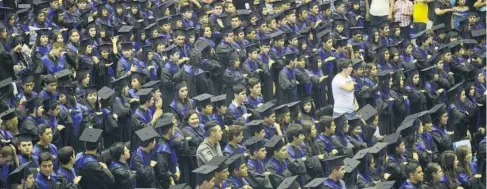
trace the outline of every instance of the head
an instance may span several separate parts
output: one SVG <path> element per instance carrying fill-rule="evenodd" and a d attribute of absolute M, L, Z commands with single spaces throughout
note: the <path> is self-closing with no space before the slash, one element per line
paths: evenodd
<path fill-rule="evenodd" d="M 74 165 L 75 163 L 75 153 L 74 149 L 70 146 L 66 146 L 59 149 L 57 156 L 61 165 Z"/>
<path fill-rule="evenodd" d="M 351 60 L 347 59 L 340 59 L 338 62 L 338 67 L 340 71 L 341 69 L 341 73 L 345 74 L 344 75 L 348 76 L 352 73 L 353 69 L 352 65 Z"/>
<path fill-rule="evenodd" d="M 424 171 L 424 180 L 430 182 L 435 183 L 439 181 L 440 181 L 443 176 L 443 172 L 440 165 L 436 163 L 430 162 L 432 163 L 428 163 Z"/>
<path fill-rule="evenodd" d="M 420 163 L 412 162 L 408 162 L 406 166 L 405 167 L 405 172 L 409 181 L 417 184 L 418 183 L 423 181 L 423 174 L 422 167 L 418 164 Z"/>
<path fill-rule="evenodd" d="M 185 86 L 181 87 L 178 91 L 178 97 L 180 100 L 184 100 L 184 99 L 188 98 L 188 90 L 187 86 Z"/>
<path fill-rule="evenodd" d="M 54 42 L 51 49 L 50 54 L 56 57 L 60 57 L 63 54 L 64 50 L 64 44 L 63 44 L 59 42 Z"/>
<path fill-rule="evenodd" d="M 238 84 L 234 86 L 233 85 L 234 101 L 236 102 L 240 104 L 241 104 L 245 101 L 247 97 L 246 90 L 244 86 L 240 84 Z"/>
<path fill-rule="evenodd" d="M 229 125 L 228 136 L 229 141 L 234 142 L 237 144 L 240 144 L 244 138 L 243 131 L 242 127 L 238 125 L 231 125 L 230 127 Z"/>
<path fill-rule="evenodd" d="M 336 126 L 332 117 L 330 116 L 322 116 L 319 120 L 319 127 L 321 132 L 327 134 L 327 135 L 331 135 L 335 133 L 336 131 Z"/>
<path fill-rule="evenodd" d="M 288 128 L 287 135 L 289 142 L 295 143 L 297 145 L 302 145 L 304 142 L 305 138 L 304 131 L 302 126 L 298 124 L 291 124 Z"/>
<path fill-rule="evenodd" d="M 345 166 L 343 165 L 339 165 L 341 166 L 338 166 L 332 169 L 330 173 L 330 176 L 335 178 L 338 179 L 342 179 L 344 177 L 345 173 Z"/>
<path fill-rule="evenodd" d="M 257 96 L 261 95 L 261 85 L 260 81 L 256 78 L 250 78 L 247 83 L 248 83 L 249 90 L 251 95 Z"/>
<path fill-rule="evenodd" d="M 221 127 L 218 122 L 217 122 L 213 120 L 206 123 L 205 124 L 206 134 L 210 140 L 211 139 L 213 141 L 218 142 L 222 139 L 222 135 L 223 133 Z"/>
<path fill-rule="evenodd" d="M 26 155 L 30 155 L 32 154 L 33 146 L 32 141 L 30 140 L 22 140 L 18 143 L 17 147 L 21 154 Z"/>
<path fill-rule="evenodd" d="M 189 114 L 185 117 L 185 121 L 189 126 L 194 127 L 198 127 L 200 123 L 200 120 L 197 112 L 193 110 L 191 110 L 187 113 Z"/>
<path fill-rule="evenodd" d="M 118 161 L 124 162 L 130 158 L 130 152 L 128 148 L 121 142 L 117 142 L 112 145 L 110 149 L 110 154 L 113 159 L 113 160 Z"/>
<path fill-rule="evenodd" d="M 53 136 L 53 132 L 50 126 L 46 124 L 40 124 L 38 127 L 39 135 L 39 139 L 45 144 L 50 144 L 52 142 Z"/>
<path fill-rule="evenodd" d="M 52 174 L 53 170 L 53 162 L 54 158 L 53 157 L 50 153 L 46 152 L 44 152 L 40 154 L 38 158 L 39 158 L 38 161 L 40 172 L 41 173 L 46 176 L 50 176 Z"/>

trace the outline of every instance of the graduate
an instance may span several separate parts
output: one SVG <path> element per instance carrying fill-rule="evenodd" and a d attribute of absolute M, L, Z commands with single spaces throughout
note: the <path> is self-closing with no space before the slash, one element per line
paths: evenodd
<path fill-rule="evenodd" d="M 43 113 L 42 118 L 40 122 L 41 123 L 48 125 L 52 130 L 53 137 L 52 142 L 55 146 L 59 148 L 63 146 L 66 142 L 64 137 L 63 137 L 65 133 L 63 130 L 64 130 L 65 126 L 58 123 L 58 121 L 57 117 L 59 116 L 60 110 L 58 102 L 53 99 L 47 99 L 43 101 L 43 108 L 44 106 L 45 110 Z M 41 134 L 40 131 L 39 134 Z"/>
<path fill-rule="evenodd" d="M 56 90 L 57 88 L 57 80 L 54 75 L 50 74 L 49 74 L 44 77 L 44 86 L 45 88 L 39 93 L 39 97 L 43 100 L 50 98 L 53 99 L 58 99 L 58 94 Z"/>
<path fill-rule="evenodd" d="M 124 77 L 118 78 L 112 81 L 111 84 L 115 92 L 112 97 L 113 99 L 112 109 L 113 113 L 117 115 L 117 123 L 120 129 L 121 141 L 124 142 L 130 141 L 131 137 L 131 130 L 130 119 L 131 111 L 129 102 L 137 99 L 129 99 L 128 96 L 129 95 L 128 90 L 129 90 L 127 80 L 128 77 Z"/>
<path fill-rule="evenodd" d="M 114 90 L 110 88 L 105 86 L 106 87 L 101 88 L 97 93 L 100 98 L 101 109 L 102 113 L 102 125 L 101 127 L 104 131 L 103 139 L 104 137 L 103 143 L 105 148 L 112 146 L 115 142 L 120 141 L 121 136 L 119 135 L 120 129 L 117 121 L 118 117 L 118 115 L 113 113 L 113 109 L 111 108 L 113 104 L 113 96 L 116 92 Z"/>
<path fill-rule="evenodd" d="M 226 163 L 226 162 L 228 158 L 225 156 L 216 156 L 214 157 L 206 164 L 218 167 L 215 171 L 215 177 L 214 184 L 214 188 L 227 188 L 227 180 L 229 176 L 228 166 Z"/>
<path fill-rule="evenodd" d="M 58 151 L 57 155 L 56 155 L 59 160 L 60 166 L 56 173 L 58 178 L 63 178 L 63 177 L 67 180 L 72 184 L 77 185 L 81 179 L 81 177 L 77 176 L 76 172 L 74 168 L 75 162 L 75 152 L 73 148 L 69 146 L 65 146 Z"/>
<path fill-rule="evenodd" d="M 223 95 L 213 96 L 211 99 L 211 101 L 214 107 L 213 112 L 211 116 L 211 120 L 215 120 L 216 121 L 222 126 L 227 126 L 229 125 L 229 121 L 226 116 L 227 115 L 227 111 L 228 109 L 226 103 L 226 94 L 221 94 Z"/>
<path fill-rule="evenodd" d="M 211 116 L 213 112 L 213 107 L 211 101 L 212 95 L 205 93 L 192 98 L 198 103 L 196 103 L 196 107 L 199 113 L 199 115 L 200 123 L 204 125 L 209 121 L 212 120 Z"/>
<path fill-rule="evenodd" d="M 446 126 L 448 122 L 448 113 L 447 113 L 445 104 L 442 103 L 437 105 L 430 109 L 430 112 L 433 123 L 433 127 L 430 133 L 431 133 L 432 136 L 437 146 L 439 151 L 441 152 L 452 149 L 452 135 L 456 132 L 448 130 L 447 130 Z"/>
<path fill-rule="evenodd" d="M 312 53 L 307 59 L 308 63 L 306 67 L 306 72 L 309 76 L 311 80 L 312 87 L 311 91 L 312 91 L 311 99 L 314 101 L 313 106 L 316 110 L 320 109 L 326 105 L 328 101 L 326 82 L 329 75 L 325 75 L 322 69 L 324 61 L 321 58 L 319 53 Z M 302 100 L 303 104 L 307 103 Z"/>
<path fill-rule="evenodd" d="M 423 180 L 424 176 L 422 168 L 419 163 L 413 162 L 408 162 L 405 167 L 405 173 L 407 177 L 406 183 L 405 181 L 400 188 L 401 189 L 411 189 L 420 188 L 420 185 Z"/>
<path fill-rule="evenodd" d="M 54 165 L 54 169 L 57 169 L 57 159 L 56 157 L 58 150 L 55 145 L 51 144 L 53 137 L 53 132 L 50 126 L 45 124 L 41 124 L 38 126 L 39 136 L 39 141 L 38 143 L 34 145 L 32 153 L 35 156 L 39 157 L 41 153 L 45 152 L 50 153 L 53 157 L 52 161 Z"/>
<path fill-rule="evenodd" d="M 155 167 L 158 163 L 154 157 L 154 149 L 157 144 L 157 137 L 160 137 L 155 130 L 151 127 L 145 127 L 145 128 L 138 130 L 134 133 L 139 141 L 139 145 L 136 150 L 132 155 L 130 159 L 130 169 L 136 172 L 136 176 L 135 187 L 159 187 L 155 175 Z M 134 139 L 130 142 L 133 143 Z"/>
<path fill-rule="evenodd" d="M 175 95 L 173 100 L 170 105 L 170 107 L 173 113 L 177 115 L 179 121 L 184 120 L 189 113 L 189 111 L 194 110 L 195 106 L 195 104 L 194 100 L 189 98 L 188 89 L 188 85 L 183 80 L 175 85 Z"/>
<path fill-rule="evenodd" d="M 245 147 L 240 144 L 242 143 L 244 136 L 243 129 L 241 126 L 237 125 L 232 125 L 228 127 L 228 144 L 224 147 L 223 154 L 226 156 L 233 156 L 237 154 L 244 154 L 246 150 L 245 151 Z"/>
<path fill-rule="evenodd" d="M 297 98 L 297 92 L 296 90 L 297 88 L 296 73 L 294 69 L 296 61 L 297 61 L 296 53 L 287 53 L 286 55 L 285 53 L 286 60 L 284 60 L 285 64 L 285 66 L 279 73 L 279 83 L 278 81 L 279 86 L 278 87 L 280 92 L 277 99 L 278 99 L 277 104 L 280 104 L 278 105 L 289 103 L 295 101 Z"/>
<path fill-rule="evenodd" d="M 19 152 L 18 156 L 17 154 L 19 164 L 23 164 L 32 161 L 32 162 L 29 166 L 29 167 L 36 168 L 38 167 L 38 156 L 33 155 L 33 149 L 32 138 L 34 137 L 27 134 L 22 134 L 20 135 L 19 135 L 17 140 L 18 140 L 17 148 Z"/>
<path fill-rule="evenodd" d="M 47 152 L 44 152 L 40 154 L 39 159 L 39 171 L 40 172 L 35 175 L 35 179 L 34 188 L 47 189 L 53 188 L 57 188 L 66 189 L 76 187 L 76 185 L 71 184 L 68 180 L 62 177 L 58 178 L 55 172 L 54 171 L 53 166 L 54 162 L 53 155 Z"/>
<path fill-rule="evenodd" d="M 247 103 L 249 107 L 250 105 L 249 109 L 255 109 L 262 106 L 264 102 L 264 100 L 262 96 L 262 86 L 258 78 L 249 78 L 247 81 L 248 91 L 250 92 L 246 100 L 246 104 Z"/>
<path fill-rule="evenodd" d="M 232 124 L 242 123 L 243 124 L 247 122 L 247 118 L 251 116 L 253 114 L 248 113 L 246 108 L 243 103 L 244 103 L 247 97 L 246 93 L 246 89 L 243 85 L 237 84 L 232 87 L 233 100 L 231 102 L 228 106 L 228 110 L 227 114 L 228 118 Z M 227 102 L 230 98 L 227 92 Z"/>
<path fill-rule="evenodd" d="M 305 55 L 302 55 L 297 57 L 296 66 L 294 70 L 295 72 L 296 82 L 300 84 L 297 84 L 297 96 L 300 97 L 305 96 L 311 94 L 312 90 L 312 83 L 311 78 L 305 69 L 306 65 L 306 60 Z"/>
<path fill-rule="evenodd" d="M 272 173 L 266 171 L 265 167 L 265 163 L 264 161 L 266 157 L 265 143 L 264 143 L 262 138 L 255 137 L 247 140 L 244 144 L 249 151 L 250 157 L 247 162 L 249 174 L 248 180 L 252 188 L 272 188 L 272 186 L 268 176 Z"/>
<path fill-rule="evenodd" d="M 101 135 L 103 131 L 101 129 L 87 128 L 83 132 L 80 137 L 80 141 L 85 142 L 85 150 L 76 161 L 75 167 L 79 174 L 83 179 L 79 183 L 79 187 L 90 187 L 105 188 L 109 188 L 114 182 L 114 178 L 108 167 L 105 163 L 98 162 L 96 158 L 97 148 L 99 145 Z"/>
<path fill-rule="evenodd" d="M 384 142 L 388 143 L 386 151 L 387 155 L 386 156 L 386 162 L 384 165 L 384 172 L 390 175 L 389 180 L 396 180 L 395 186 L 401 185 L 405 180 L 402 175 L 404 170 L 404 166 L 410 162 L 410 160 L 408 161 L 404 155 L 406 151 L 404 142 L 402 138 L 400 137 L 400 133 L 394 133 L 384 137 Z"/>
<path fill-rule="evenodd" d="M 175 149 L 176 148 L 174 138 L 175 128 L 172 122 L 172 116 L 170 117 L 165 117 L 160 119 L 156 122 L 155 126 L 161 134 L 158 144 L 156 145 L 154 158 L 157 164 L 154 168 L 155 176 L 158 183 L 161 187 L 167 188 L 172 185 L 175 185 L 176 182 L 180 180 L 181 174 L 179 167 L 177 155 Z"/>
<path fill-rule="evenodd" d="M 112 187 L 123 188 L 131 188 L 135 182 L 136 177 L 136 173 L 130 170 L 129 166 L 126 161 L 130 158 L 130 152 L 128 148 L 122 142 L 118 142 L 113 144 L 110 148 L 109 152 L 112 159 L 109 165 L 110 172 L 112 173 L 115 181 Z"/>
<path fill-rule="evenodd" d="M 227 100 L 230 100 L 235 92 L 232 89 L 233 86 L 241 85 L 245 86 L 246 83 L 244 75 L 240 69 L 240 60 L 239 60 L 237 52 L 233 52 L 229 57 L 229 62 L 230 64 L 224 72 L 223 75 L 223 84 L 224 84 L 223 88 L 227 95 Z"/>
<path fill-rule="evenodd" d="M 228 165 L 229 177 L 227 180 L 227 186 L 233 188 L 251 189 L 252 188 L 249 184 L 248 180 L 247 179 L 249 175 L 247 166 L 244 160 L 243 159 L 243 154 L 237 154 L 232 156 L 227 159 L 226 164 Z"/>
<path fill-rule="evenodd" d="M 274 108 L 275 120 L 276 124 L 273 125 L 277 128 L 276 129 L 276 133 L 278 133 L 278 135 L 283 135 L 286 142 L 288 140 L 287 137 L 287 129 L 291 122 L 291 114 L 290 109 L 288 106 L 288 104 L 284 104 Z M 279 125 L 279 129 L 275 126 Z"/>
<path fill-rule="evenodd" d="M 275 136 L 269 140 L 266 144 L 266 148 L 269 149 L 269 159 L 266 165 L 266 170 L 270 172 L 273 176 L 269 176 L 271 182 L 273 186 L 279 185 L 286 177 L 292 176 L 292 174 L 288 167 L 287 158 L 287 147 L 282 140 L 283 136 Z M 299 187 L 299 184 L 297 182 L 293 182 L 293 187 Z"/>
<path fill-rule="evenodd" d="M 342 156 L 334 156 L 336 157 L 331 157 L 324 160 L 327 162 L 327 169 L 330 174 L 329 175 L 324 181 L 324 188 L 331 189 L 335 189 L 346 188 L 345 183 L 342 179 L 344 176 L 345 172 L 344 161 L 344 157 Z"/>
<path fill-rule="evenodd" d="M 142 89 L 135 94 L 140 97 L 139 98 L 140 105 L 135 111 L 132 115 L 131 121 L 132 125 L 132 130 L 131 149 L 135 150 L 139 145 L 138 141 L 136 140 L 136 136 L 132 133 L 136 131 L 149 126 L 154 126 L 156 122 L 162 114 L 162 101 L 154 102 L 151 96 L 152 88 L 145 88 L 147 89 Z M 156 102 L 156 111 L 152 114 L 148 109 Z"/>
<path fill-rule="evenodd" d="M 218 168 L 218 166 L 210 165 L 203 165 L 192 171 L 192 172 L 197 174 L 197 180 L 196 187 L 202 189 L 211 189 L 215 187 L 215 177 L 216 171 Z"/>
<path fill-rule="evenodd" d="M 46 74 L 53 74 L 57 72 L 62 70 L 71 68 L 62 52 L 64 48 L 64 44 L 58 42 L 54 42 L 50 51 L 41 58 L 40 61 L 43 61 L 37 64 L 38 66 L 36 70 L 36 73 L 45 75 Z"/>

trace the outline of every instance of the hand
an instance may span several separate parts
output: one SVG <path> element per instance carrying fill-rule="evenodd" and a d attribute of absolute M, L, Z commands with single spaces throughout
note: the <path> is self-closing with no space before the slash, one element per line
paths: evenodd
<path fill-rule="evenodd" d="M 137 66 L 134 64 L 132 64 L 130 70 L 130 72 L 136 72 L 137 70 Z"/>
<path fill-rule="evenodd" d="M 384 176 L 383 176 L 386 181 L 391 175 L 389 173 L 385 173 Z"/>
<path fill-rule="evenodd" d="M 431 55 L 427 55 L 427 59 L 430 59 L 432 56 Z"/>
<path fill-rule="evenodd" d="M 354 111 L 358 111 L 360 107 L 359 107 L 358 103 L 354 103 Z"/>
<path fill-rule="evenodd" d="M 264 176 L 268 176 L 272 173 L 268 172 L 264 172 L 263 174 Z"/>
<path fill-rule="evenodd" d="M 92 60 L 96 65 L 97 63 L 98 65 L 99 61 L 98 57 L 94 56 L 93 55 Z"/>
<path fill-rule="evenodd" d="M 246 189 L 254 189 L 252 187 L 248 185 L 245 185 L 241 188 Z"/>
<path fill-rule="evenodd" d="M 158 163 L 155 161 L 151 160 L 150 165 L 152 167 L 153 167 Z"/>
<path fill-rule="evenodd" d="M 483 176 L 480 174 L 475 174 L 474 177 L 477 178 L 481 178 Z"/>
<path fill-rule="evenodd" d="M 338 152 L 335 148 L 334 150 L 333 148 L 332 153 L 334 155 L 338 154 Z"/>
<path fill-rule="evenodd" d="M 357 20 L 363 17 L 359 15 L 358 16 L 357 15 L 355 19 Z"/>
<path fill-rule="evenodd" d="M 60 131 L 64 129 L 66 127 L 62 125 L 59 125 L 55 128 L 59 131 Z"/>
<path fill-rule="evenodd" d="M 119 39 L 119 35 L 118 35 L 116 36 L 115 36 L 111 38 L 112 44 L 116 44 L 116 41 L 117 43 Z"/>
<path fill-rule="evenodd" d="M 189 137 L 185 137 L 185 140 L 189 141 L 190 140 L 193 138 Z"/>
<path fill-rule="evenodd" d="M 108 169 L 107 165 L 105 163 L 99 162 L 99 163 L 104 169 Z"/>
<path fill-rule="evenodd" d="M 332 61 L 336 59 L 335 57 L 329 57 L 325 59 L 325 63 L 326 62 Z"/>
<path fill-rule="evenodd" d="M 129 103 L 138 102 L 139 100 L 140 99 L 133 98 L 129 100 Z"/>
<path fill-rule="evenodd" d="M 448 72 L 449 75 L 452 76 L 455 74 L 452 72 Z"/>
<path fill-rule="evenodd" d="M 438 90 L 437 89 L 437 93 L 441 93 L 445 90 L 442 88 Z"/>
<path fill-rule="evenodd" d="M 467 130 L 466 136 L 466 140 L 467 139 L 471 140 L 472 139 L 471 134 L 469 130 Z"/>
<path fill-rule="evenodd" d="M 449 135 L 453 135 L 454 133 L 454 131 L 447 131 L 448 136 Z"/>
<path fill-rule="evenodd" d="M 322 160 L 326 157 L 325 156 L 324 154 L 320 154 L 319 156 L 318 154 L 318 158 L 321 160 Z"/>
<path fill-rule="evenodd" d="M 158 119 L 163 113 L 162 109 L 156 109 L 156 111 L 154 113 L 154 118 L 157 118 Z"/>
<path fill-rule="evenodd" d="M 113 118 L 118 121 L 118 115 L 117 114 L 113 114 Z"/>
<path fill-rule="evenodd" d="M 485 135 L 485 128 L 481 127 L 479 128 L 479 132 L 483 135 Z"/>
<path fill-rule="evenodd" d="M 163 104 L 162 99 L 160 99 L 156 101 L 155 104 L 156 109 L 162 109 L 162 104 L 163 106 L 162 102 Z"/>
<path fill-rule="evenodd" d="M 263 70 L 259 68 L 259 69 L 256 70 L 256 72 L 262 72 Z"/>
<path fill-rule="evenodd" d="M 83 176 L 78 176 L 74 178 L 73 182 L 74 184 L 78 184 L 80 181 L 82 177 Z"/>
<path fill-rule="evenodd" d="M 393 20 L 393 16 L 392 13 L 389 13 L 388 16 L 388 20 L 391 20 L 389 21 Z"/>
<path fill-rule="evenodd" d="M 404 100 L 408 99 L 408 97 L 407 96 L 403 96 Z"/>
<path fill-rule="evenodd" d="M 394 101 L 394 97 L 393 99 L 392 97 L 387 100 L 390 102 Z"/>
<path fill-rule="evenodd" d="M 425 90 L 419 90 L 423 93 L 428 92 Z"/>
<path fill-rule="evenodd" d="M 112 61 L 111 63 L 107 64 L 105 64 L 105 67 L 109 67 L 114 64 L 113 63 Z"/>
<path fill-rule="evenodd" d="M 24 104 L 26 101 L 25 95 L 24 97 L 22 97 L 19 103 L 22 104 Z"/>
<path fill-rule="evenodd" d="M 175 182 L 173 178 L 171 177 L 169 177 L 170 181 L 170 186 L 176 185 L 175 184 Z"/>
<path fill-rule="evenodd" d="M 264 105 L 262 104 L 264 103 L 259 103 L 257 106 L 258 108 Z"/>
<path fill-rule="evenodd" d="M 319 78 L 319 82 L 321 83 L 322 82 L 327 78 L 328 78 L 328 75 L 324 76 L 323 76 Z"/>
<path fill-rule="evenodd" d="M 251 113 L 247 113 L 242 116 L 246 119 L 252 115 Z"/>
<path fill-rule="evenodd" d="M 151 65 L 152 66 L 147 66 L 147 69 L 150 70 L 155 68 L 155 67 Z"/>
<path fill-rule="evenodd" d="M 413 159 L 417 160 L 418 161 L 419 161 L 419 157 L 417 153 L 413 153 Z"/>
<path fill-rule="evenodd" d="M 179 181 L 180 177 L 180 171 L 178 171 L 175 173 L 175 177 L 174 180 Z"/>
<path fill-rule="evenodd" d="M 302 161 L 306 161 L 307 159 L 306 155 L 305 157 L 302 157 L 301 159 Z"/>

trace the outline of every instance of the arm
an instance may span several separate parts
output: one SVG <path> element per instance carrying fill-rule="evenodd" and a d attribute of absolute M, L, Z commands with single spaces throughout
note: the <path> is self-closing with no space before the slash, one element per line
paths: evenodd
<path fill-rule="evenodd" d="M 279 74 L 279 85 L 282 89 L 287 90 L 295 89 L 296 87 L 296 81 L 294 80 L 289 80 L 286 73 L 283 71 L 282 70 Z"/>
<path fill-rule="evenodd" d="M 127 184 L 127 185 L 131 184 L 131 180 L 132 182 L 135 178 L 135 173 L 130 170 L 129 170 L 122 168 L 115 168 L 111 170 L 111 171 L 114 177 L 118 179 L 115 179 L 119 182 L 123 182 L 123 184 Z"/>
<path fill-rule="evenodd" d="M 486 5 L 486 1 L 484 0 L 477 0 L 474 4 L 474 8 L 478 8 L 477 9 L 481 7 Z"/>
<path fill-rule="evenodd" d="M 164 152 L 160 152 L 155 154 L 155 160 L 157 163 L 155 167 L 154 166 L 155 177 L 158 182 L 163 186 L 163 183 L 169 183 L 170 181 L 170 179 L 173 174 L 170 170 L 169 166 L 168 166 L 170 163 L 169 157 L 168 159 Z"/>
<path fill-rule="evenodd" d="M 146 180 L 152 180 L 153 177 L 154 179 L 154 171 L 152 167 L 144 165 L 144 162 L 140 157 L 136 156 L 131 157 L 134 158 L 133 162 L 131 166 L 134 171 L 135 169 L 138 178 L 143 178 Z"/>
<path fill-rule="evenodd" d="M 111 172 L 107 169 L 103 168 L 101 164 L 97 162 L 93 162 L 91 167 L 92 167 L 90 174 L 92 174 L 92 178 L 93 178 L 99 181 L 99 183 L 103 183 L 109 185 L 113 184 L 114 182 L 114 177 Z"/>
<path fill-rule="evenodd" d="M 439 15 L 443 15 L 449 12 L 451 12 L 454 10 L 450 8 L 448 9 L 441 9 L 440 6 L 440 2 L 436 2 L 434 6 L 436 6 L 433 8 L 435 8 L 434 10 L 436 15 L 441 16 Z"/>
<path fill-rule="evenodd" d="M 339 85 L 340 88 L 349 92 L 355 91 L 354 90 L 354 86 L 355 86 L 354 82 L 345 82 L 347 83 L 343 83 Z"/>

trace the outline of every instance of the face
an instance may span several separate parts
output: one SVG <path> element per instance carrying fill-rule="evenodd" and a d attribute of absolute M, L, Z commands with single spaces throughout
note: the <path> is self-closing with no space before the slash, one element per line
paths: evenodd
<path fill-rule="evenodd" d="M 339 33 L 343 32 L 344 29 L 343 25 L 338 25 L 336 28 L 336 29 Z"/>
<path fill-rule="evenodd" d="M 424 131 L 429 132 L 433 129 L 432 128 L 433 124 L 431 123 L 425 123 L 423 124 L 424 128 Z"/>
<path fill-rule="evenodd" d="M 198 115 L 199 114 L 194 113 L 196 114 L 193 114 L 189 117 L 188 122 L 191 126 L 195 127 L 199 125 L 200 121 Z"/>
<path fill-rule="evenodd" d="M 436 168 L 437 170 L 434 174 L 433 172 L 433 177 L 435 181 L 439 181 L 443 176 L 443 172 L 440 166 L 437 166 Z"/>
<path fill-rule="evenodd" d="M 19 146 L 19 151 L 24 155 L 30 155 L 32 152 L 32 142 L 30 141 L 22 141 L 22 143 L 21 141 L 19 145 L 18 148 Z"/>
<path fill-rule="evenodd" d="M 91 92 L 93 93 L 88 93 L 87 98 L 88 102 L 92 104 L 95 104 L 97 99 L 97 95 L 96 92 Z"/>
<path fill-rule="evenodd" d="M 282 149 L 277 150 L 273 153 L 276 153 L 274 154 L 277 158 L 281 160 L 285 160 L 287 157 L 288 152 L 287 150 L 287 146 L 283 146 L 283 147 L 280 148 Z"/>
<path fill-rule="evenodd" d="M 44 111 L 44 110 L 43 106 L 38 106 L 36 111 L 37 115 L 42 115 Z"/>
<path fill-rule="evenodd" d="M 214 6 L 213 13 L 216 15 L 220 15 L 222 12 L 222 6 L 216 6 L 215 8 Z"/>
<path fill-rule="evenodd" d="M 311 102 L 307 102 L 303 107 L 304 111 L 307 113 L 309 113 L 311 111 L 312 107 L 312 106 Z"/>
<path fill-rule="evenodd" d="M 45 161 L 41 162 L 41 164 L 39 168 L 40 168 L 40 172 L 44 175 L 51 175 L 51 174 L 53 170 L 53 165 L 52 161 Z"/>
<path fill-rule="evenodd" d="M 402 154 L 402 152 L 403 154 L 405 150 L 405 146 L 404 142 L 400 142 L 402 143 L 396 147 L 396 150 L 397 152 Z"/>
<path fill-rule="evenodd" d="M 184 36 L 177 36 L 175 42 L 178 46 L 179 44 L 179 46 L 184 44 L 185 38 Z"/>
<path fill-rule="evenodd" d="M 455 155 L 454 165 L 454 169 L 457 169 L 458 165 L 459 162 L 457 157 Z"/>
<path fill-rule="evenodd" d="M 406 53 L 408 54 L 412 54 L 413 46 L 412 45 L 408 45 L 406 49 Z"/>
<path fill-rule="evenodd" d="M 341 12 L 340 13 L 344 12 L 345 8 L 345 5 L 343 4 L 339 5 L 341 6 L 336 7 L 337 12 Z"/>
<path fill-rule="evenodd" d="M 254 152 L 257 158 L 257 159 L 262 160 L 266 158 L 266 155 L 267 153 L 265 148 L 260 148 L 258 151 Z"/>
<path fill-rule="evenodd" d="M 462 91 L 460 95 L 460 100 L 461 102 L 465 102 L 466 97 L 465 92 L 466 91 Z"/>
<path fill-rule="evenodd" d="M 310 133 L 310 137 L 315 138 L 317 135 L 317 131 L 315 125 L 312 125 L 311 128 Z"/>
<path fill-rule="evenodd" d="M 204 189 L 210 189 L 214 187 L 215 179 L 213 176 L 211 179 L 203 182 L 199 187 L 199 188 Z"/>
<path fill-rule="evenodd" d="M 234 7 L 233 3 L 231 3 L 227 5 L 225 10 L 228 12 L 235 12 L 235 5 Z"/>
<path fill-rule="evenodd" d="M 247 96 L 245 91 L 241 92 L 237 95 L 237 100 L 241 102 L 244 102 L 246 100 Z"/>
<path fill-rule="evenodd" d="M 257 60 L 257 59 L 259 55 L 258 51 L 253 51 L 250 55 L 249 57 L 253 60 Z"/>
<path fill-rule="evenodd" d="M 334 121 L 332 121 L 331 124 L 330 129 L 330 133 L 333 134 L 336 132 L 336 126 Z"/>
<path fill-rule="evenodd" d="M 268 54 L 270 50 L 270 47 L 266 45 L 264 46 L 262 46 L 261 49 L 263 54 Z"/>
<path fill-rule="evenodd" d="M 285 122 L 283 123 L 289 123 L 291 118 L 290 115 L 289 111 L 288 113 L 285 113 L 283 121 Z"/>
<path fill-rule="evenodd" d="M 354 73 L 358 76 L 362 76 L 363 75 L 363 71 L 364 71 L 362 67 L 357 68 L 355 71 L 354 69 Z"/>
<path fill-rule="evenodd" d="M 343 164 L 342 166 L 339 167 L 341 168 L 335 169 L 333 171 L 338 178 L 341 179 L 344 177 L 345 171 Z"/>
<path fill-rule="evenodd" d="M 303 134 L 301 134 L 295 139 L 297 144 L 300 145 L 302 145 L 303 144 L 305 139 L 305 135 Z"/>
<path fill-rule="evenodd" d="M 419 75 L 417 74 L 415 75 L 414 75 L 412 80 L 414 85 L 417 85 L 419 82 Z"/>
<path fill-rule="evenodd" d="M 50 143 L 52 142 L 53 134 L 52 130 L 51 128 L 47 128 L 42 135 L 41 133 L 40 136 L 40 140 L 44 141 L 46 143 Z"/>
<path fill-rule="evenodd" d="M 477 81 L 479 81 L 481 83 L 485 83 L 485 78 L 483 74 L 484 73 L 479 73 L 477 76 Z"/>
<path fill-rule="evenodd" d="M 265 117 L 264 120 L 266 123 L 270 124 L 274 124 L 276 119 L 275 115 L 273 112 L 270 116 L 269 114 L 269 117 Z"/>
<path fill-rule="evenodd" d="M 423 124 L 420 122 L 420 123 L 417 130 L 417 134 L 423 134 L 424 128 Z"/>
<path fill-rule="evenodd" d="M 40 38 L 40 41 L 41 45 L 46 45 L 47 44 L 49 39 L 48 40 L 48 36 L 44 35 L 43 34 Z"/>
<path fill-rule="evenodd" d="M 131 79 L 131 84 L 132 88 L 139 89 L 141 86 L 140 81 L 139 83 L 138 79 L 134 78 Z"/>
<path fill-rule="evenodd" d="M 238 17 L 235 17 L 231 19 L 231 24 L 233 28 L 236 27 L 240 26 L 240 21 Z"/>
<path fill-rule="evenodd" d="M 343 72 L 347 75 L 350 75 L 352 73 L 353 69 L 352 65 L 350 64 L 351 65 L 347 65 L 349 66 L 344 69 L 343 68 Z"/>
<path fill-rule="evenodd" d="M 34 82 L 30 82 L 23 84 L 23 89 L 24 93 L 30 94 L 32 91 L 34 86 Z"/>
<path fill-rule="evenodd" d="M 89 34 L 91 37 L 95 37 L 96 35 L 96 28 L 90 28 L 89 30 Z"/>
<path fill-rule="evenodd" d="M 423 180 L 423 174 L 424 176 L 421 166 L 418 166 L 415 171 L 413 175 L 413 178 L 418 181 L 422 182 Z"/>
<path fill-rule="evenodd" d="M 45 13 L 40 13 L 37 17 L 37 18 L 40 22 L 44 22 L 45 20 Z"/>
<path fill-rule="evenodd" d="M 378 67 L 374 66 L 371 68 L 370 75 L 372 76 L 376 76 L 377 74 L 377 68 Z"/>
<path fill-rule="evenodd" d="M 187 87 L 183 87 L 178 91 L 179 97 L 180 99 L 184 99 L 187 98 L 188 92 L 188 91 Z"/>
<path fill-rule="evenodd" d="M 51 83 L 47 85 L 47 90 L 52 93 L 56 91 L 57 87 L 57 83 Z"/>
<path fill-rule="evenodd" d="M 467 156 L 466 154 L 465 161 L 467 162 L 471 162 L 473 157 L 472 154 L 471 150 L 469 150 Z"/>
<path fill-rule="evenodd" d="M 80 37 L 78 32 L 73 32 L 70 36 L 70 41 L 74 43 L 80 42 L 79 41 L 79 39 Z"/>
<path fill-rule="evenodd" d="M 93 46 L 92 45 L 88 45 L 86 48 L 86 52 L 87 54 L 91 54 L 93 49 Z"/>
<path fill-rule="evenodd" d="M 204 33 L 204 37 L 209 38 L 212 36 L 211 28 L 207 27 L 205 27 Z"/>
<path fill-rule="evenodd" d="M 261 93 L 261 84 L 259 83 L 255 85 L 250 89 L 250 92 L 255 95 L 260 95 Z"/>
<path fill-rule="evenodd" d="M 239 176 L 243 177 L 247 177 L 248 175 L 248 169 L 246 165 L 247 164 L 241 164 L 240 167 L 239 172 L 238 170 Z"/>
<path fill-rule="evenodd" d="M 446 125 L 448 121 L 448 114 L 446 113 L 442 115 L 440 121 L 440 122 L 442 125 Z"/>

